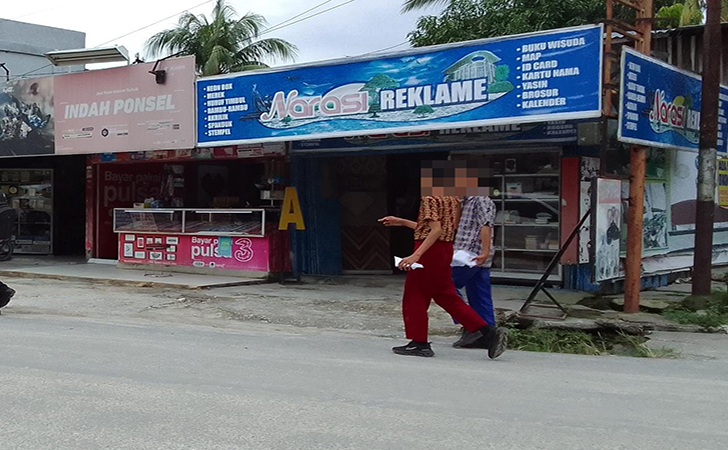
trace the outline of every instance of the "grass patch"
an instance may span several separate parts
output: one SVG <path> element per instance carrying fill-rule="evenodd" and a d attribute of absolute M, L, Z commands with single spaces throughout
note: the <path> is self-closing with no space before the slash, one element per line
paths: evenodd
<path fill-rule="evenodd" d="M 621 334 L 601 333 L 593 334 L 560 330 L 532 329 L 524 330 L 513 328 L 509 330 L 509 348 L 516 350 L 556 353 L 575 354 L 596 356 L 605 355 L 615 355 L 650 358 L 668 358 L 677 357 L 673 350 L 665 348 L 659 349 L 651 349 L 644 345 L 648 339 L 644 337 Z"/>
<path fill-rule="evenodd" d="M 709 297 L 700 297 L 704 300 L 705 308 L 697 312 L 682 306 L 672 310 L 667 310 L 662 313 L 663 317 L 681 324 L 694 324 L 707 328 L 728 325 L 728 292 L 722 291 L 717 291 L 712 293 Z M 689 302 L 689 298 L 684 302 Z"/>

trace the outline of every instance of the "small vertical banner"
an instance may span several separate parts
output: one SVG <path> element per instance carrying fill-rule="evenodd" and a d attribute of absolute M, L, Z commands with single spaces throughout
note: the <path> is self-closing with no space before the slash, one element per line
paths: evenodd
<path fill-rule="evenodd" d="M 279 225 L 279 230 L 287 230 L 290 224 L 294 224 L 296 230 L 305 230 L 305 226 L 297 192 L 296 187 L 287 187 L 285 190 L 282 208 Z"/>
<path fill-rule="evenodd" d="M 728 157 L 722 157 L 718 159 L 718 205 L 722 208 L 728 208 Z"/>

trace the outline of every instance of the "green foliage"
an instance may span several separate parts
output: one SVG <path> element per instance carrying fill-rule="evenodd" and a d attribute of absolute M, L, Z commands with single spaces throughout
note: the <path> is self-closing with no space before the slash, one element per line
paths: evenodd
<path fill-rule="evenodd" d="M 521 330 L 513 328 L 509 332 L 509 348 L 516 350 L 557 353 L 589 355 L 595 356 L 615 354 L 625 356 L 653 358 L 667 358 L 676 356 L 674 351 L 666 348 L 652 349 L 646 346 L 647 338 L 639 336 L 631 336 L 624 334 L 592 334 L 562 330 L 531 329 Z"/>
<path fill-rule="evenodd" d="M 557 353 L 592 355 L 601 355 L 607 353 L 607 349 L 601 347 L 595 341 L 593 336 L 585 333 L 564 331 L 546 330 L 523 330 L 511 329 L 509 333 L 509 347 L 516 350 Z"/>
<path fill-rule="evenodd" d="M 434 109 L 429 105 L 420 105 L 414 109 L 413 113 L 422 117 L 423 117 L 434 112 Z"/>
<path fill-rule="evenodd" d="M 274 60 L 294 60 L 298 49 L 287 41 L 275 38 L 260 39 L 261 32 L 267 22 L 263 16 L 250 12 L 238 18 L 234 9 L 223 0 L 217 0 L 210 20 L 204 15 L 197 16 L 188 12 L 181 15 L 178 24 L 175 28 L 162 31 L 149 38 L 146 44 L 146 53 L 153 58 L 170 54 L 195 55 L 198 73 L 204 76 L 258 69 L 267 67 L 265 61 Z"/>
<path fill-rule="evenodd" d="M 500 65 L 496 66 L 495 71 L 495 78 L 497 82 L 507 81 L 509 76 L 510 71 L 510 67 L 508 65 L 502 64 L 504 65 Z"/>
<path fill-rule="evenodd" d="M 659 20 L 655 23 L 659 27 L 673 28 L 681 26 L 698 25 L 703 23 L 704 16 L 698 0 L 686 0 L 683 2 L 677 2 L 669 6 L 663 6 L 657 11 L 656 16 Z"/>
<path fill-rule="evenodd" d="M 724 291 L 715 292 L 709 297 L 706 309 L 701 311 L 692 311 L 686 308 L 682 307 L 672 310 L 667 310 L 661 314 L 668 319 L 681 324 L 695 324 L 707 328 L 728 325 L 728 293 Z"/>
<path fill-rule="evenodd" d="M 552 0 L 451 0 L 447 1 L 429 0 L 406 0 L 403 9 L 415 9 L 439 3 L 448 4 L 443 12 L 436 16 L 431 15 L 422 17 L 418 20 L 417 28 L 409 34 L 410 43 L 416 47 L 477 39 L 594 23 L 598 22 L 606 17 L 604 0 L 574 0 L 557 2 Z M 621 20 L 631 21 L 635 15 L 632 11 L 619 5 L 615 5 L 615 16 Z M 674 0 L 655 0 L 655 9 L 674 3 Z"/>
<path fill-rule="evenodd" d="M 508 81 L 498 81 L 488 86 L 488 93 L 498 93 L 509 92 L 515 88 L 512 83 Z"/>

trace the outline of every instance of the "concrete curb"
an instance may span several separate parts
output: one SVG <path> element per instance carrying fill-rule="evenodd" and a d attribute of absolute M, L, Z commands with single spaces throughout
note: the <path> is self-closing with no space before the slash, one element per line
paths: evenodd
<path fill-rule="evenodd" d="M 0 276 L 5 276 L 14 278 L 35 279 L 47 279 L 63 281 L 82 282 L 88 282 L 96 284 L 100 284 L 116 286 L 137 287 L 147 287 L 194 290 L 205 290 L 215 288 L 256 285 L 270 283 L 269 281 L 264 279 L 256 280 L 244 280 L 226 283 L 217 283 L 204 286 L 192 285 L 181 283 L 170 283 L 150 281 L 139 282 L 139 281 L 110 279 L 104 278 L 76 276 L 45 274 L 32 273 L 20 271 L 7 270 L 5 271 L 0 271 Z"/>

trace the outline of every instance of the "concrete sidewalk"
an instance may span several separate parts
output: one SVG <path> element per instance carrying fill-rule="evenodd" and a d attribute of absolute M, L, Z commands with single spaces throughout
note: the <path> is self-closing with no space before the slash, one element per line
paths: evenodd
<path fill-rule="evenodd" d="M 148 272 L 139 270 L 117 269 L 114 265 L 88 264 L 81 260 L 18 257 L 9 262 L 0 263 L 0 279 L 16 278 L 15 284 L 25 285 L 32 290 L 37 286 L 31 279 L 44 278 L 50 280 L 40 288 L 55 286 L 44 294 L 54 296 L 55 289 L 82 290 L 84 295 L 72 295 L 71 303 L 62 306 L 64 312 L 77 308 L 82 316 L 87 310 L 102 311 L 110 306 L 101 304 L 104 294 L 111 293 L 129 296 L 137 309 L 125 313 L 144 316 L 174 314 L 183 309 L 204 321 L 223 318 L 294 326 L 359 331 L 378 335 L 395 336 L 401 333 L 401 299 L 404 282 L 403 275 L 375 276 L 305 277 L 302 284 L 282 284 L 228 277 Z M 675 305 L 689 295 L 691 287 L 689 282 L 643 292 L 641 296 L 642 313 L 626 314 L 618 311 L 622 296 L 599 297 L 583 292 L 558 289 L 548 289 L 569 312 L 567 320 L 560 320 L 560 310 L 538 307 L 552 304 L 544 294 L 540 292 L 526 317 L 518 316 L 539 328 L 578 330 L 591 332 L 615 329 L 630 333 L 639 334 L 649 331 L 707 331 L 696 325 L 678 325 L 659 314 L 665 309 Z M 521 308 L 533 288 L 525 286 L 493 285 L 494 304 L 500 320 L 513 317 Z M 451 335 L 459 329 L 442 309 L 433 304 L 430 310 L 432 332 L 436 335 Z M 33 306 L 46 311 L 49 304 L 42 294 L 35 297 Z M 21 288 L 14 304 L 23 306 L 25 299 Z M 85 294 L 85 290 L 90 288 L 94 295 L 89 299 Z M 725 289 L 725 284 L 715 282 L 715 288 Z M 51 311 L 61 306 L 53 301 Z M 22 278 L 29 279 L 29 283 L 21 282 Z M 97 289 L 93 284 L 106 286 Z M 75 306 L 77 297 L 81 303 Z"/>
<path fill-rule="evenodd" d="M 198 289 L 256 284 L 264 283 L 265 279 L 232 277 L 212 275 L 201 275 L 150 270 L 124 269 L 117 268 L 116 263 L 90 263 L 78 258 L 39 257 L 15 257 L 9 261 L 0 263 L 0 277 L 32 278 L 51 279 L 69 281 L 85 281 L 123 286 L 148 287 L 162 287 L 186 289 Z"/>

